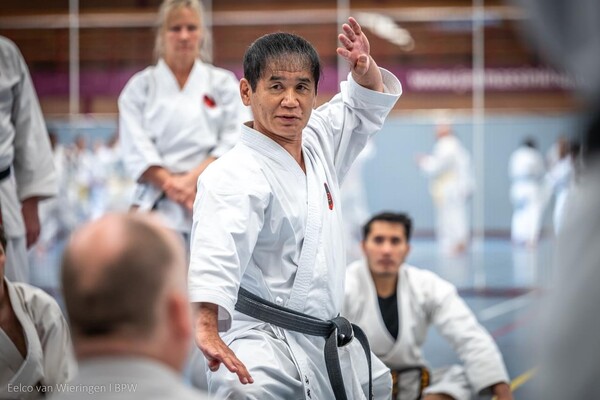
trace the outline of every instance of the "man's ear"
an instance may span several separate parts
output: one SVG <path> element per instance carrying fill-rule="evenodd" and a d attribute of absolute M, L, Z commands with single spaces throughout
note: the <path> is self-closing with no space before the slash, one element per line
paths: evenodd
<path fill-rule="evenodd" d="M 364 256 L 365 255 L 366 257 L 366 246 L 364 238 L 360 243 L 361 244 L 361 248 Z"/>
<path fill-rule="evenodd" d="M 250 97 L 251 99 L 252 90 L 250 84 L 246 78 L 242 78 L 240 81 L 240 95 L 244 105 L 246 106 L 250 106 Z"/>

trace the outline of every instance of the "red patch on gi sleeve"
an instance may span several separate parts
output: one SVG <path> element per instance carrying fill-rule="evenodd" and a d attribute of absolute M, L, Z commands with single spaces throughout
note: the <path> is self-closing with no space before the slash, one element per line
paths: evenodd
<path fill-rule="evenodd" d="M 216 103 L 214 99 L 211 97 L 207 95 L 204 95 L 203 100 L 204 104 L 210 108 L 212 108 L 216 107 Z"/>

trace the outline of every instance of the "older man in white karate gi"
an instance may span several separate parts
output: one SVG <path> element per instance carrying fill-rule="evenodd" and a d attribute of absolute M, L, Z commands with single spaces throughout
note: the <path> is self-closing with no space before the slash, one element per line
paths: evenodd
<path fill-rule="evenodd" d="M 404 263 L 410 251 L 410 239 L 412 228 L 412 221 L 406 214 L 382 213 L 371 218 L 364 227 L 362 247 L 366 259 L 354 262 L 348 268 L 343 315 L 363 328 L 371 344 L 373 352 L 390 368 L 395 379 L 394 398 L 403 399 L 418 399 L 422 393 L 425 400 L 466 400 L 479 393 L 493 393 L 500 400 L 512 399 L 508 376 L 500 353 L 492 338 L 478 322 L 473 314 L 458 294 L 454 286 L 431 272 Z M 431 325 L 435 326 L 443 337 L 449 341 L 463 363 L 435 370 L 429 378 L 426 360 L 423 356 L 421 348 Z M 430 379 L 430 386 L 426 386 L 419 371 L 427 375 L 423 378 Z"/>
<path fill-rule="evenodd" d="M 16 45 L 8 39 L 0 36 L 0 192 L 1 214 L 7 239 L 7 265 L 6 276 L 13 282 L 29 282 L 29 270 L 26 250 L 37 241 L 40 231 L 40 225 L 38 213 L 38 201 L 56 195 L 57 185 L 53 159 L 45 123 L 27 67 Z"/>
<path fill-rule="evenodd" d="M 5 252 L 7 241 L 0 223 L 0 399 L 35 399 L 42 396 L 46 387 L 63 384 L 73 377 L 76 370 L 67 323 L 56 301 L 42 290 L 23 283 L 14 283 L 3 276 L 8 257 Z"/>
<path fill-rule="evenodd" d="M 244 58 L 244 78 L 240 84 L 242 100 L 251 107 L 255 119 L 243 127 L 241 140 L 231 151 L 209 166 L 199 180 L 192 233 L 189 281 L 191 301 L 197 303 L 196 342 L 207 358 L 209 391 L 215 398 L 274 399 L 357 399 L 372 398 L 368 391 L 369 363 L 358 339 L 337 350 L 334 339 L 331 357 L 339 357 L 341 363 L 326 364 L 323 352 L 326 339 L 299 332 L 302 327 L 282 328 L 283 323 L 252 312 L 265 310 L 265 301 L 278 308 L 277 315 L 294 315 L 288 322 L 309 321 L 306 326 L 318 324 L 332 326 L 341 309 L 343 299 L 345 256 L 339 186 L 352 162 L 373 134 L 380 130 L 387 115 L 397 101 L 401 91 L 400 83 L 393 75 L 377 66 L 371 57 L 368 40 L 355 20 L 350 18 L 339 38 L 343 46 L 336 51 L 352 65 L 348 81 L 341 84 L 341 93 L 314 111 L 320 68 L 318 56 L 312 45 L 296 35 L 278 33 L 263 36 L 251 45 Z M 391 389 L 389 370 L 374 357 L 372 367 L 374 398 L 388 399 Z M 337 320 L 340 345 L 353 336 L 344 321 Z M 336 370 L 336 379 L 329 379 L 328 370 Z"/>
<path fill-rule="evenodd" d="M 55 387 L 52 399 L 69 400 L 92 398 L 97 400 L 106 399 L 116 400 L 155 399 L 206 400 L 206 395 L 192 389 L 184 383 L 181 374 L 189 352 L 193 331 L 190 306 L 186 288 L 186 255 L 181 237 L 163 226 L 161 221 L 147 215 L 123 214 L 108 214 L 74 232 L 63 257 L 62 280 L 65 302 L 79 366 L 79 372 L 69 384 Z"/>

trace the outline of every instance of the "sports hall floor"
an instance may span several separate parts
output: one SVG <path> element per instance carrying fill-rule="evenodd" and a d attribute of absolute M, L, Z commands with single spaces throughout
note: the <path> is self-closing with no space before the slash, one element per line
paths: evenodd
<path fill-rule="evenodd" d="M 450 258 L 441 256 L 437 251 L 435 242 L 431 240 L 413 240 L 411 253 L 408 260 L 410 264 L 434 271 L 444 278 L 456 285 L 463 298 L 473 311 L 482 325 L 492 334 L 503 356 L 511 379 L 515 400 L 536 399 L 533 391 L 536 384 L 536 355 L 540 332 L 537 319 L 543 307 L 544 297 L 548 295 L 552 283 L 553 265 L 553 239 L 545 239 L 534 249 L 514 248 L 508 239 L 487 239 L 481 244 L 474 244 L 466 256 Z M 433 328 L 429 333 L 425 346 L 425 356 L 433 367 L 442 366 L 459 361 L 451 348 Z"/>
<path fill-rule="evenodd" d="M 553 269 L 553 239 L 543 239 L 537 249 L 531 250 L 513 247 L 508 239 L 488 239 L 480 244 L 474 243 L 465 256 L 451 258 L 440 255 L 434 240 L 417 238 L 412 241 L 412 251 L 408 260 L 410 264 L 434 271 L 455 285 L 480 322 L 494 337 L 503 355 L 511 379 L 516 400 L 534 399 L 533 389 L 536 383 L 536 345 L 539 331 L 536 327 L 536 318 L 550 289 Z M 61 243 L 47 253 L 32 252 L 32 282 L 57 295 L 58 281 L 58 266 L 62 247 Z M 429 333 L 425 347 L 425 355 L 432 367 L 442 366 L 459 361 L 451 348 L 433 328 Z"/>

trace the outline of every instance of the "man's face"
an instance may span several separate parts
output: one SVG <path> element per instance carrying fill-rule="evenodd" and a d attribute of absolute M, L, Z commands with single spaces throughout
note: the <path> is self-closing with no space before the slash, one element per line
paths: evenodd
<path fill-rule="evenodd" d="M 243 78 L 241 84 L 241 94 L 244 104 L 251 107 L 254 118 L 254 129 L 266 135 L 281 145 L 301 140 L 302 131 L 307 124 L 316 100 L 316 92 L 314 79 L 309 69 L 282 68 L 280 62 L 275 66 L 271 63 L 257 83 L 256 90 L 252 91 L 249 82 Z"/>
<path fill-rule="evenodd" d="M 397 275 L 400 267 L 404 262 L 410 250 L 410 244 L 407 242 L 405 229 L 402 224 L 383 221 L 376 221 L 371 224 L 370 232 L 362 243 L 363 251 L 367 260 L 370 270 L 373 275 L 393 277 Z"/>

